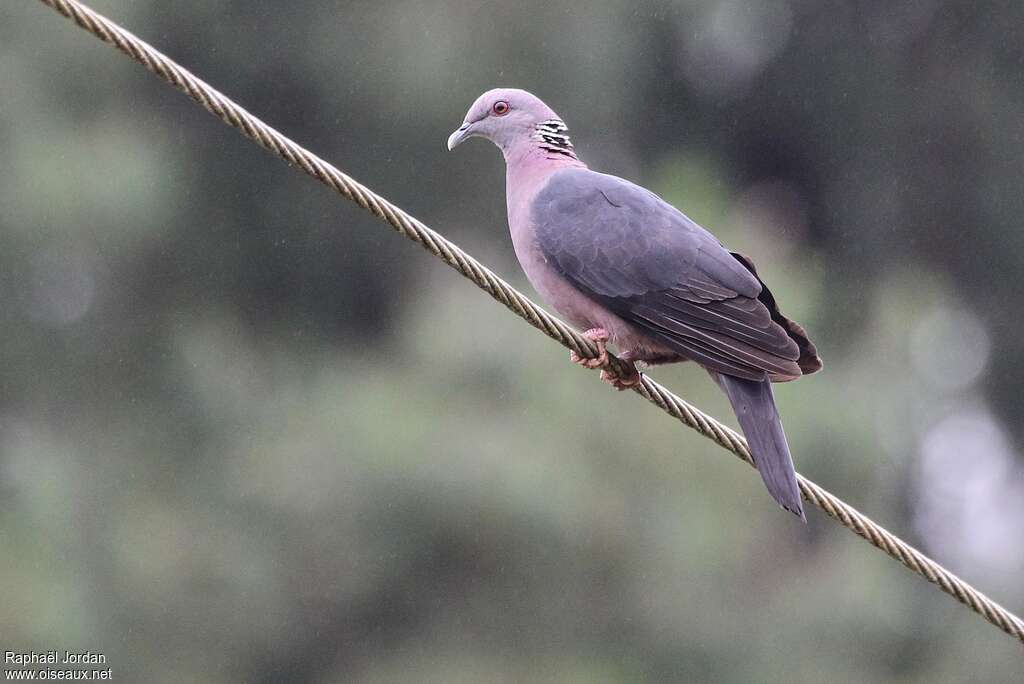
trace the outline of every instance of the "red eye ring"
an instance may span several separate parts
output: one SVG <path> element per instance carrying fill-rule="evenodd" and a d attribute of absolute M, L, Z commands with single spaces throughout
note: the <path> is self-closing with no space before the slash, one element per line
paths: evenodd
<path fill-rule="evenodd" d="M 506 114 L 510 111 L 510 106 L 508 102 L 499 100 L 492 105 L 492 112 L 497 116 L 502 116 Z"/>

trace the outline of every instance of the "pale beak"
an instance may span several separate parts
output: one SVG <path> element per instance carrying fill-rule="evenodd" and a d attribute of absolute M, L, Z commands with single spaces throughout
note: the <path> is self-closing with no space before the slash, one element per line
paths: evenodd
<path fill-rule="evenodd" d="M 449 151 L 453 150 L 454 148 L 472 134 L 472 123 L 466 122 L 451 134 L 447 142 L 447 146 Z"/>

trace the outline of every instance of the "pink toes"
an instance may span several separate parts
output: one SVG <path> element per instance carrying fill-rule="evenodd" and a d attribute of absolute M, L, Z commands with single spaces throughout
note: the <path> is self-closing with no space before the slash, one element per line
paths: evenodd
<path fill-rule="evenodd" d="M 593 328 L 584 332 L 583 336 L 595 343 L 600 354 L 595 358 L 585 358 L 580 356 L 574 351 L 570 351 L 570 360 L 574 363 L 589 369 L 594 369 L 601 368 L 607 365 L 608 361 L 608 357 L 606 345 L 610 335 L 602 328 Z"/>
<path fill-rule="evenodd" d="M 635 367 L 630 364 L 630 372 L 625 376 L 620 376 L 607 369 L 602 370 L 600 378 L 610 384 L 617 390 L 621 391 L 635 387 L 641 382 L 641 375 Z"/>
<path fill-rule="evenodd" d="M 574 351 L 570 351 L 570 360 L 574 363 L 589 369 L 601 368 L 601 379 L 607 382 L 620 391 L 634 387 L 640 383 L 641 377 L 633 364 L 627 361 L 622 361 L 629 369 L 625 376 L 621 376 L 609 368 L 609 358 L 606 346 L 609 339 L 609 333 L 604 328 L 592 328 L 582 334 L 597 346 L 599 353 L 596 358 L 588 358 L 582 357 Z"/>

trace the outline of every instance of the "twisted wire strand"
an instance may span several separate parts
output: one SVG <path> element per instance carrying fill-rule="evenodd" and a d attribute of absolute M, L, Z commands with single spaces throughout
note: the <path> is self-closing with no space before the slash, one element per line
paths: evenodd
<path fill-rule="evenodd" d="M 196 101 L 201 106 L 255 142 L 389 224 L 402 235 L 422 246 L 546 335 L 584 357 L 593 358 L 599 354 L 594 344 L 557 318 L 549 314 L 463 250 L 414 217 L 268 125 L 139 38 L 76 0 L 39 0 L 101 40 L 110 44 Z M 817 484 L 798 474 L 799 487 L 805 500 L 821 509 L 824 513 L 984 617 L 988 621 L 1024 645 L 1024 621 L 937 563 Z M 723 447 L 750 465 L 754 466 L 745 438 L 645 375 L 634 391 L 676 419 Z M 611 365 L 622 371 L 622 361 L 610 354 Z"/>

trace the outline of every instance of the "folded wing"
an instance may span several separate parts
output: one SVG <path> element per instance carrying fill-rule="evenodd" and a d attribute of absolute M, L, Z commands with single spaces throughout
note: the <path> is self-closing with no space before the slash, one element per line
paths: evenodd
<path fill-rule="evenodd" d="M 711 234 L 652 193 L 625 180 L 583 169 L 569 169 L 556 173 L 535 200 L 532 211 L 539 246 L 546 259 L 581 292 L 682 355 L 716 371 L 740 378 L 787 380 L 821 368 L 814 348 L 800 326 L 783 317 L 747 258 L 730 253 Z"/>

